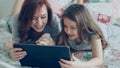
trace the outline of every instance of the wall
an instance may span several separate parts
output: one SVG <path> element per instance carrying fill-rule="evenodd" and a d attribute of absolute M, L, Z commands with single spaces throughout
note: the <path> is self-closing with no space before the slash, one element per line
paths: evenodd
<path fill-rule="evenodd" d="M 13 8 L 13 6 L 15 2 L 15 0 L 0 0 L 0 19 L 5 18 L 3 17 L 8 17 L 10 15 L 11 11 Z"/>

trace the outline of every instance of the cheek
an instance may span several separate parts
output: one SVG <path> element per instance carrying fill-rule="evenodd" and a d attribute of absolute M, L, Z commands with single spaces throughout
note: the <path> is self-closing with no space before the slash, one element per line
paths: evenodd
<path fill-rule="evenodd" d="M 78 31 L 76 29 L 75 34 L 78 35 Z"/>
<path fill-rule="evenodd" d="M 46 25 L 47 23 L 47 21 L 44 21 L 43 24 Z"/>
<path fill-rule="evenodd" d="M 48 23 L 48 19 L 44 20 L 43 19 L 42 24 L 45 25 Z"/>
<path fill-rule="evenodd" d="M 66 29 L 64 27 L 64 31 L 66 34 Z"/>
<path fill-rule="evenodd" d="M 32 27 L 36 24 L 34 23 L 32 23 L 31 26 Z"/>
<path fill-rule="evenodd" d="M 76 30 L 74 30 L 73 33 L 75 36 L 79 36 L 78 31 Z"/>

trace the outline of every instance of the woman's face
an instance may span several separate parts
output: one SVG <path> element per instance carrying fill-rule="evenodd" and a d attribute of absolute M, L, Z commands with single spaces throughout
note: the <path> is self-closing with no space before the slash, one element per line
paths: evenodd
<path fill-rule="evenodd" d="M 68 35 L 69 39 L 74 40 L 78 38 L 79 38 L 79 36 L 76 22 L 73 21 L 66 17 L 65 19 L 64 17 L 64 30 L 67 35 Z"/>
<path fill-rule="evenodd" d="M 31 27 L 37 32 L 42 32 L 46 25 L 48 21 L 48 14 L 46 5 L 44 5 L 41 7 L 37 6 L 39 7 L 37 8 L 35 13 L 33 17 Z"/>

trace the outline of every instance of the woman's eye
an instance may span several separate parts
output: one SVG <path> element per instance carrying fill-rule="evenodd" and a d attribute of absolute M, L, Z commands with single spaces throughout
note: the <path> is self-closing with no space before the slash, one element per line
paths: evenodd
<path fill-rule="evenodd" d="M 34 17 L 32 20 L 36 20 L 38 19 Z"/>
<path fill-rule="evenodd" d="M 47 18 L 45 17 L 47 16 L 44 16 L 40 18 L 44 19 Z"/>
<path fill-rule="evenodd" d="M 71 27 L 71 29 L 77 29 L 75 27 Z"/>
<path fill-rule="evenodd" d="M 65 29 L 67 26 L 64 26 Z"/>

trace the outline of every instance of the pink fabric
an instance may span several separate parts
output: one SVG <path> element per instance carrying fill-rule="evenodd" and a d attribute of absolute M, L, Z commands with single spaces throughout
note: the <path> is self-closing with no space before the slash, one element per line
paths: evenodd
<path fill-rule="evenodd" d="M 98 15 L 97 19 L 98 17 L 97 21 L 101 21 L 99 22 L 106 24 L 110 23 L 111 16 L 109 16 L 102 14 L 98 14 Z"/>
<path fill-rule="evenodd" d="M 53 13 L 57 14 L 59 17 L 61 15 L 63 11 L 63 7 L 59 2 L 58 0 L 48 0 L 49 4 L 50 3 L 53 10 Z"/>

